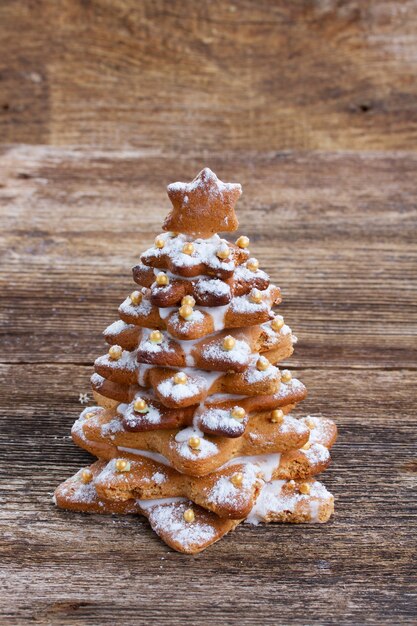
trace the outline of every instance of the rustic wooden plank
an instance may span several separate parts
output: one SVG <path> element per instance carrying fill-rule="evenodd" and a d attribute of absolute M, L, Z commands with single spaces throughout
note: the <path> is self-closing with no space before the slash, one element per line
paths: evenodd
<path fill-rule="evenodd" d="M 258 150 L 281 149 L 415 149 L 417 134 L 416 80 L 417 21 L 416 0 L 345 0 L 321 0 L 316 2 L 259 0 L 208 1 L 178 0 L 119 0 L 19 2 L 8 0 L 0 5 L 0 43 L 2 54 L 0 73 L 0 131 L 3 141 L 71 145 L 158 147 L 183 153 L 194 147 L 206 154 L 219 149 Z"/>
<path fill-rule="evenodd" d="M 272 153 L 261 155 L 212 155 L 209 164 L 225 178 L 242 181 L 244 190 L 239 212 L 242 232 L 250 233 L 255 254 L 284 292 L 284 301 L 281 310 L 301 341 L 291 362 L 296 366 L 415 367 L 417 323 L 416 291 L 417 271 L 415 240 L 417 210 L 415 206 L 417 157 L 412 153 L 382 154 Z M 159 231 L 169 205 L 163 185 L 172 180 L 190 177 L 203 165 L 199 156 L 179 158 L 147 151 L 99 151 L 33 147 L 4 148 L 0 161 L 0 208 L 3 226 L 0 236 L 2 247 L 0 334 L 6 346 L 0 359 L 5 362 L 90 362 L 105 349 L 100 332 L 117 317 L 117 307 L 132 287 L 130 268 Z"/>
<path fill-rule="evenodd" d="M 413 624 L 416 609 L 413 595 L 415 496 L 415 417 L 413 409 L 414 371 L 337 371 L 302 370 L 298 373 L 312 391 L 302 408 L 335 417 L 340 429 L 340 438 L 333 451 L 334 464 L 322 479 L 337 497 L 337 514 L 327 526 L 272 526 L 255 528 L 243 526 L 204 553 L 191 558 L 174 553 L 152 535 L 144 519 L 105 517 L 66 513 L 53 508 L 49 497 L 55 485 L 89 459 L 87 454 L 77 449 L 66 435 L 79 409 L 74 391 L 84 390 L 91 367 L 63 364 L 57 365 L 1 365 L 0 376 L 10 384 L 1 397 L 1 440 L 5 463 L 2 474 L 4 504 L 0 510 L 0 523 L 5 535 L 0 559 L 6 575 L 0 604 L 7 623 L 78 624 L 111 624 L 115 622 L 147 624 L 213 623 L 262 625 L 279 623 L 374 624 Z"/>

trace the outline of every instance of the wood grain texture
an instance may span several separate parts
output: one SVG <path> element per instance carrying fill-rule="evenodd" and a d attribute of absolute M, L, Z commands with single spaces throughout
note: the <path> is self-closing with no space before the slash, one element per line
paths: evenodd
<path fill-rule="evenodd" d="M 257 151 L 295 149 L 354 150 L 417 149 L 417 90 L 416 83 L 417 25 L 417 0 L 256 0 L 180 0 L 3 0 L 0 5 L 0 132 L 3 142 L 61 145 L 148 147 L 163 146 L 165 150 L 188 154 L 190 147 L 207 153 L 220 149 Z"/>
<path fill-rule="evenodd" d="M 181 155 L 168 151 L 14 146 L 2 147 L 0 159 L 1 263 L 0 375 L 2 507 L 0 513 L 2 533 L 0 615 L 6 624 L 200 624 L 254 625 L 285 624 L 415 624 L 415 499 L 417 462 L 415 455 L 416 316 L 416 156 L 413 152 L 361 153 L 292 152 L 214 153 L 204 159 L 198 152 Z M 105 349 L 100 331 L 115 318 L 117 306 L 131 287 L 130 268 L 140 252 L 151 243 L 169 206 L 163 186 L 174 179 L 188 179 L 205 163 L 226 180 L 238 180 L 245 186 L 238 213 L 242 232 L 251 235 L 252 247 L 262 264 L 283 289 L 286 299 L 281 308 L 300 340 L 290 363 L 310 391 L 300 410 L 334 417 L 341 431 L 332 466 L 322 480 L 336 495 L 336 516 L 327 526 L 242 526 L 204 553 L 191 558 L 171 551 L 154 536 L 143 519 L 80 515 L 55 510 L 49 498 L 55 486 L 90 458 L 69 441 L 69 429 L 79 410 L 78 393 L 88 391 L 93 359 Z"/>

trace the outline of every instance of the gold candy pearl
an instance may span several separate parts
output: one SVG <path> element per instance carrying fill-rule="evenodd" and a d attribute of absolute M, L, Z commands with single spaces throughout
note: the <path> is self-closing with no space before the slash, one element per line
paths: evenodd
<path fill-rule="evenodd" d="M 194 251 L 194 245 L 190 242 L 188 242 L 183 245 L 182 252 L 187 255 L 192 255 Z"/>
<path fill-rule="evenodd" d="M 251 302 L 256 303 L 258 304 L 262 302 L 262 292 L 259 290 L 255 288 L 253 288 L 250 293 L 250 298 Z"/>
<path fill-rule="evenodd" d="M 83 417 L 85 418 L 83 419 L 88 419 L 92 418 L 95 414 L 95 412 L 90 412 L 86 413 Z"/>
<path fill-rule="evenodd" d="M 165 273 L 161 272 L 157 274 L 156 278 L 156 282 L 158 286 L 165 286 L 169 284 L 169 278 Z"/>
<path fill-rule="evenodd" d="M 223 260 L 229 257 L 230 255 L 230 250 L 228 246 L 224 244 L 221 246 L 220 246 L 216 253 L 218 258 L 222 259 Z"/>
<path fill-rule="evenodd" d="M 250 242 L 249 238 L 246 236 L 240 236 L 236 241 L 236 245 L 241 248 L 244 249 L 248 247 Z"/>
<path fill-rule="evenodd" d="M 246 413 L 243 407 L 236 406 L 232 409 L 231 413 L 231 417 L 238 420 L 242 420 L 245 418 L 246 414 Z"/>
<path fill-rule="evenodd" d="M 189 447 L 194 450 L 198 450 L 200 448 L 200 444 L 201 442 L 200 438 L 196 436 L 193 436 L 189 438 L 188 443 Z"/>
<path fill-rule="evenodd" d="M 183 372 L 178 372 L 174 377 L 174 383 L 177 384 L 186 384 L 188 379 L 186 374 Z"/>
<path fill-rule="evenodd" d="M 150 342 L 155 344 L 159 344 L 162 343 L 163 339 L 163 337 L 162 333 L 158 330 L 154 330 L 150 333 L 149 338 Z"/>
<path fill-rule="evenodd" d="M 188 509 L 184 512 L 183 516 L 184 520 L 188 523 L 191 523 L 195 521 L 195 514 L 193 510 L 194 509 Z"/>
<path fill-rule="evenodd" d="M 281 381 L 285 383 L 287 383 L 291 381 L 292 377 L 292 375 L 290 371 L 288 370 L 283 370 L 281 374 Z"/>
<path fill-rule="evenodd" d="M 238 472 L 234 474 L 233 474 L 230 480 L 235 487 L 240 487 L 242 486 L 243 480 L 244 477 L 242 472 Z"/>
<path fill-rule="evenodd" d="M 250 271 L 255 272 L 259 269 L 259 263 L 257 259 L 255 258 L 251 258 L 246 262 L 246 266 Z"/>
<path fill-rule="evenodd" d="M 115 463 L 115 468 L 117 472 L 126 472 L 130 471 L 131 466 L 129 461 L 125 459 L 117 459 Z"/>
<path fill-rule="evenodd" d="M 159 248 L 157 249 L 161 249 L 165 246 L 165 242 L 163 238 L 161 237 L 157 237 L 155 240 L 155 247 Z"/>
<path fill-rule="evenodd" d="M 187 295 L 182 298 L 181 303 L 182 305 L 186 305 L 192 307 L 194 307 L 196 303 L 196 302 L 193 296 L 189 295 Z"/>
<path fill-rule="evenodd" d="M 114 345 L 112 346 L 111 346 L 108 352 L 108 354 L 111 360 L 115 360 L 115 361 L 119 360 L 122 356 L 123 351 L 120 345 Z"/>
<path fill-rule="evenodd" d="M 306 442 L 302 447 L 301 449 L 305 450 L 309 450 L 311 448 L 311 444 L 310 442 Z"/>
<path fill-rule="evenodd" d="M 268 369 L 270 365 L 270 364 L 269 360 L 265 357 L 264 356 L 260 356 L 256 364 L 256 368 L 260 371 L 264 371 Z"/>
<path fill-rule="evenodd" d="M 310 494 L 311 488 L 311 487 L 309 483 L 303 483 L 299 485 L 299 490 L 301 494 L 306 495 Z"/>
<path fill-rule="evenodd" d="M 315 427 L 315 423 L 313 419 L 311 418 L 307 418 L 305 421 L 305 422 L 309 429 L 314 429 Z"/>
<path fill-rule="evenodd" d="M 183 319 L 187 320 L 191 318 L 193 314 L 193 308 L 189 305 L 185 304 L 181 306 L 179 310 L 179 314 Z"/>
<path fill-rule="evenodd" d="M 223 349 L 228 351 L 232 350 L 235 346 L 236 342 L 235 338 L 229 335 L 225 337 L 223 341 Z"/>
<path fill-rule="evenodd" d="M 140 292 L 136 290 L 137 291 L 133 291 L 130 296 L 130 299 L 133 305 L 138 305 L 142 302 L 143 294 Z"/>
<path fill-rule="evenodd" d="M 271 416 L 270 421 L 274 423 L 282 423 L 284 419 L 284 412 L 280 409 L 276 409 L 271 412 Z"/>
<path fill-rule="evenodd" d="M 136 412 L 141 412 L 141 413 L 149 411 L 148 410 L 148 406 L 145 400 L 141 398 L 137 398 L 134 402 L 134 403 L 133 407 Z"/>
<path fill-rule="evenodd" d="M 272 329 L 277 332 L 281 330 L 284 325 L 284 321 L 282 317 L 281 316 L 277 316 L 272 320 L 271 325 Z"/>
<path fill-rule="evenodd" d="M 93 474 L 91 470 L 89 469 L 83 469 L 81 475 L 81 479 L 84 484 L 86 484 L 90 483 L 93 479 Z"/>

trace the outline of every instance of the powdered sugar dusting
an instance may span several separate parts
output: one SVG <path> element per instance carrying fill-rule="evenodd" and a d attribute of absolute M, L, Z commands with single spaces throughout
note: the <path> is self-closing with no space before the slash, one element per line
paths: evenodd
<path fill-rule="evenodd" d="M 187 508 L 188 502 L 177 501 L 173 502 L 167 499 L 166 503 L 152 504 L 146 503 L 149 521 L 154 531 L 163 537 L 168 537 L 186 549 L 202 546 L 216 538 L 216 528 L 197 518 L 194 522 L 189 523 L 184 520 L 184 512 Z M 142 506 L 145 501 L 141 500 L 138 505 Z"/>

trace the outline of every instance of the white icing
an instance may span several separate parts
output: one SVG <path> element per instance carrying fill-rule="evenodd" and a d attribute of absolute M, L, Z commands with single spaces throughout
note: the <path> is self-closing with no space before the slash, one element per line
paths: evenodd
<path fill-rule="evenodd" d="M 195 364 L 195 360 L 191 353 L 196 345 L 203 340 L 199 338 L 194 340 L 177 340 L 178 345 L 179 345 L 183 352 L 185 357 L 185 362 L 187 367 L 193 367 Z"/>
<path fill-rule="evenodd" d="M 209 314 L 212 318 L 215 331 L 223 330 L 225 326 L 224 318 L 226 313 L 229 308 L 229 304 L 225 305 L 216 307 L 198 307 L 203 311 Z"/>
<path fill-rule="evenodd" d="M 158 453 L 153 452 L 146 450 L 131 448 L 120 446 L 117 447 L 120 452 L 126 452 L 132 454 L 149 458 L 158 463 L 160 463 L 169 467 L 172 467 L 172 465 L 168 459 L 162 455 Z"/>
<path fill-rule="evenodd" d="M 147 374 L 148 370 L 156 366 L 150 364 L 138 363 L 137 366 L 137 370 L 138 382 L 140 386 L 145 387 L 147 386 L 146 377 L 147 379 Z"/>
<path fill-rule="evenodd" d="M 166 505 L 181 502 L 188 502 L 188 499 L 183 497 L 173 497 L 169 498 L 152 499 L 146 500 L 137 499 L 136 502 L 143 510 L 148 511 L 154 507 L 162 505 Z"/>
<path fill-rule="evenodd" d="M 270 454 L 257 455 L 249 456 L 237 457 L 229 461 L 220 468 L 219 469 L 237 464 L 251 465 L 257 468 L 257 472 L 261 474 L 262 479 L 266 482 L 269 482 L 272 478 L 274 472 L 280 466 L 281 454 L 277 453 L 272 453 Z"/>
<path fill-rule="evenodd" d="M 172 312 L 177 311 L 178 311 L 178 307 L 168 307 L 162 308 L 164 307 L 159 307 L 159 315 L 162 320 L 163 320 L 167 319 Z"/>

